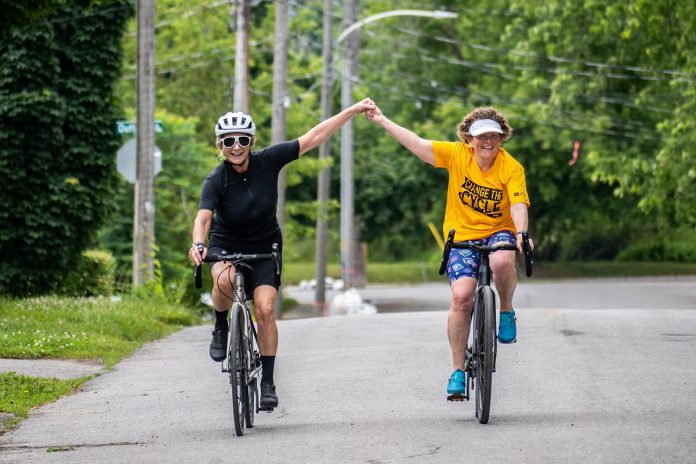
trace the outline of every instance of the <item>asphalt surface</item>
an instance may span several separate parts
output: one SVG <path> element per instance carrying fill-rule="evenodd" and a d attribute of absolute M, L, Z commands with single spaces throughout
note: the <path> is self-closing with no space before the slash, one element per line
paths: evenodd
<path fill-rule="evenodd" d="M 445 388 L 451 365 L 446 333 L 446 311 L 418 311 L 360 316 L 280 320 L 281 347 L 275 370 L 281 405 L 273 413 L 257 415 L 255 428 L 236 438 L 231 418 L 231 397 L 226 378 L 207 355 L 211 327 L 192 327 L 143 348 L 114 368 L 85 384 L 82 391 L 36 410 L 19 428 L 0 437 L 0 463 L 148 463 L 363 462 L 367 463 L 436 462 L 499 462 L 694 463 L 696 458 L 696 305 L 680 308 L 676 304 L 693 293 L 693 280 L 664 287 L 663 305 L 650 308 L 518 307 L 519 343 L 500 347 L 490 423 L 482 426 L 474 417 L 474 403 L 446 403 Z M 558 289 L 562 294 L 571 295 L 573 288 Z M 581 295 L 586 302 L 593 295 Z"/>

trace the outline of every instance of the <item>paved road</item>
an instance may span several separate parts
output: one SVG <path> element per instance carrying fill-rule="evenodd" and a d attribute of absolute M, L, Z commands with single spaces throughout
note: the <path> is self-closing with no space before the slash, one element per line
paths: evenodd
<path fill-rule="evenodd" d="M 234 436 L 226 379 L 207 355 L 209 327 L 192 327 L 142 349 L 116 367 L 86 384 L 81 392 L 35 411 L 17 430 L 0 437 L 0 463 L 147 463 L 364 462 L 368 463 L 435 462 L 499 462 L 696 463 L 696 307 L 665 309 L 677 305 L 665 296 L 664 305 L 650 309 L 519 308 L 520 342 L 501 347 L 490 423 L 484 426 L 475 421 L 472 403 L 455 404 L 444 401 L 444 391 L 450 367 L 448 346 L 445 337 L 446 311 L 390 313 L 367 316 L 298 319 L 280 322 L 281 351 L 276 370 L 281 405 L 274 413 L 257 416 L 257 427 L 241 438 Z"/>
<path fill-rule="evenodd" d="M 521 308 L 566 309 L 668 309 L 696 309 L 696 275 L 685 277 L 660 277 L 597 279 L 578 279 L 559 281 L 540 281 L 532 279 L 521 278 L 516 291 L 514 305 Z M 444 281 L 440 283 L 431 283 L 404 286 L 388 285 L 376 285 L 359 290 L 363 299 L 374 303 L 381 312 L 425 311 L 448 309 L 450 296 L 448 284 Z M 297 287 L 288 287 L 286 293 L 308 307 L 312 307 L 314 302 L 314 290 L 302 290 Z M 326 294 L 328 302 L 337 292 L 331 291 Z"/>

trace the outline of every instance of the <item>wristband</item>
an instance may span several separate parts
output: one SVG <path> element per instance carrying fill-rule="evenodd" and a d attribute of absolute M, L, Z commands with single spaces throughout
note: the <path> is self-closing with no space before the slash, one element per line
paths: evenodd
<path fill-rule="evenodd" d="M 526 231 L 519 231 L 518 230 L 517 235 L 522 235 L 528 232 Z"/>
<path fill-rule="evenodd" d="M 205 244 L 203 242 L 197 241 L 196 242 L 192 242 L 194 243 L 190 246 L 195 247 L 201 246 L 205 247 Z"/>

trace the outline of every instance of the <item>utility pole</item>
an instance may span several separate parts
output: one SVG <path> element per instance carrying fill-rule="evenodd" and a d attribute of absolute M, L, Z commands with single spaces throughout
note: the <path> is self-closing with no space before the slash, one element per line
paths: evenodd
<path fill-rule="evenodd" d="M 248 38 L 249 32 L 248 26 L 249 10 L 249 5 L 248 0 L 236 0 L 236 37 L 235 60 L 235 77 L 234 92 L 233 111 L 238 111 L 249 112 L 248 93 L 248 46 L 249 42 Z"/>
<path fill-rule="evenodd" d="M 328 202 L 330 194 L 330 166 L 323 166 L 319 173 L 317 193 L 318 207 L 316 225 L 316 247 L 315 251 L 316 271 L 315 306 L 320 313 L 326 315 L 327 310 L 325 281 L 328 257 L 328 229 L 329 221 Z M 323 45 L 323 66 L 321 96 L 322 121 L 328 119 L 331 115 L 331 86 L 332 74 L 331 70 L 332 52 L 332 0 L 324 0 Z M 330 155 L 330 141 L 326 140 L 320 147 L 319 154 L 320 166 L 327 162 Z"/>
<path fill-rule="evenodd" d="M 137 13 L 137 97 L 136 146 L 137 160 L 134 202 L 132 285 L 138 286 L 154 279 L 154 228 L 155 210 L 154 187 L 154 148 L 155 64 L 154 30 L 155 0 L 138 0 Z"/>
<path fill-rule="evenodd" d="M 272 136 L 271 143 L 276 144 L 282 142 L 286 139 L 286 112 L 287 88 L 288 40 L 288 0 L 275 0 L 275 27 L 274 50 L 273 85 L 272 102 Z M 284 231 L 285 217 L 285 192 L 286 188 L 285 177 L 285 168 L 280 173 L 277 187 L 278 191 L 277 218 L 282 232 Z M 279 292 L 275 306 L 276 319 L 280 319 L 282 298 Z"/>
<path fill-rule="evenodd" d="M 342 275 L 345 290 L 352 287 L 354 270 L 353 261 L 353 249 L 354 235 L 353 218 L 354 214 L 353 143 L 353 128 L 352 121 L 349 121 L 341 127 L 341 195 L 340 200 L 341 206 L 340 219 Z M 354 33 L 347 37 L 343 50 L 343 76 L 341 90 L 341 108 L 345 109 L 353 105 L 352 92 L 352 83 L 355 76 L 354 72 L 357 68 L 358 34 Z M 344 22 L 346 26 L 356 22 L 357 16 L 355 0 L 345 0 L 344 5 Z"/>

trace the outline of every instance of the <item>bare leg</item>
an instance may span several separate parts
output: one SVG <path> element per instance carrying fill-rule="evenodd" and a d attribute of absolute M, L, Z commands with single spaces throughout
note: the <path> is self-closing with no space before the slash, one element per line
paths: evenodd
<path fill-rule="evenodd" d="M 452 296 L 451 304 L 448 315 L 448 336 L 452 352 L 453 366 L 453 370 L 459 369 L 464 370 L 464 363 L 471 322 L 471 313 L 473 305 L 472 299 L 476 284 L 476 280 L 468 277 L 464 277 L 453 282 L 451 286 Z"/>
<path fill-rule="evenodd" d="M 258 342 L 261 356 L 275 356 L 278 348 L 278 331 L 275 318 L 274 303 L 277 295 L 277 291 L 274 287 L 267 285 L 261 285 L 254 290 L 254 313 L 258 329 Z"/>
<path fill-rule="evenodd" d="M 223 262 L 217 262 L 213 267 L 211 271 L 213 282 L 212 300 L 215 311 L 222 312 L 226 311 L 231 307 L 232 301 L 231 297 L 234 293 L 234 281 L 235 269 L 228 264 Z"/>
<path fill-rule="evenodd" d="M 490 255 L 490 264 L 493 275 L 493 279 L 500 298 L 500 311 L 511 311 L 513 307 L 512 304 L 517 281 L 517 275 L 514 263 L 515 251 L 500 250 L 495 252 Z"/>

